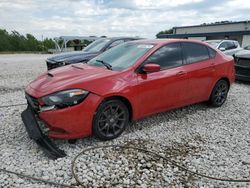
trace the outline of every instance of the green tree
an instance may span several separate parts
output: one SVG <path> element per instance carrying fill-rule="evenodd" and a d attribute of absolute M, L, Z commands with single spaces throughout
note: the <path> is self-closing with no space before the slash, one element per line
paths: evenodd
<path fill-rule="evenodd" d="M 9 39 L 9 35 L 7 31 L 5 30 L 0 29 L 0 51 L 10 51 L 11 49 L 11 47 Z"/>
<path fill-rule="evenodd" d="M 34 36 L 30 34 L 26 34 L 26 50 L 29 51 L 40 51 L 42 50 L 42 46 L 39 44 L 42 43 L 38 41 Z"/>
<path fill-rule="evenodd" d="M 46 37 L 44 41 L 40 41 L 35 38 L 32 34 L 21 35 L 19 32 L 15 31 L 13 31 L 9 33 L 5 30 L 4 29 L 0 29 L 0 51 L 46 51 L 50 48 L 54 48 L 54 43 L 52 39 L 47 38 Z"/>
<path fill-rule="evenodd" d="M 50 49 L 55 48 L 55 44 L 53 40 L 48 38 L 45 38 L 42 45 L 43 45 L 44 49 L 45 50 L 46 50 Z"/>
<path fill-rule="evenodd" d="M 9 40 L 11 47 L 10 51 L 25 51 L 26 49 L 26 38 L 18 33 L 17 31 L 12 31 L 8 38 L 9 38 Z"/>
<path fill-rule="evenodd" d="M 161 31 L 155 35 L 157 36 L 155 37 L 158 37 L 158 35 L 163 34 L 173 34 L 173 28 L 167 30 Z"/>

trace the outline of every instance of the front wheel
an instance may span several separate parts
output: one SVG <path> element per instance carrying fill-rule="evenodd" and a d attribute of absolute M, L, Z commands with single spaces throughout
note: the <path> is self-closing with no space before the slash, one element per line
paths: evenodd
<path fill-rule="evenodd" d="M 210 97 L 209 104 L 210 102 L 211 106 L 215 107 L 219 107 L 223 105 L 226 100 L 229 89 L 229 85 L 228 85 L 227 81 L 223 80 L 219 80 L 214 87 Z"/>
<path fill-rule="evenodd" d="M 127 107 L 122 101 L 118 100 L 107 100 L 109 101 L 104 101 L 98 108 L 95 115 L 93 122 L 93 135 L 102 140 L 110 140 L 115 138 L 119 136 L 125 129 L 129 122 L 129 112 Z"/>

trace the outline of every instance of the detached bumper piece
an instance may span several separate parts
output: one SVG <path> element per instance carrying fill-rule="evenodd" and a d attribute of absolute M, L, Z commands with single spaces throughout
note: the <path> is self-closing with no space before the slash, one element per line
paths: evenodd
<path fill-rule="evenodd" d="M 59 149 L 45 134 L 43 134 L 38 124 L 36 119 L 35 114 L 32 108 L 28 105 L 27 109 L 22 112 L 21 116 L 24 124 L 28 133 L 29 137 L 35 141 L 41 148 L 48 157 L 54 159 L 55 159 L 67 156 L 66 155 L 64 151 Z"/>

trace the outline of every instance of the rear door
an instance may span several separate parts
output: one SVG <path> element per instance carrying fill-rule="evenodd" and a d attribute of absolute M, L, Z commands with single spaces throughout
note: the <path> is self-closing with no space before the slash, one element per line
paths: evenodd
<path fill-rule="evenodd" d="M 213 83 L 213 81 L 215 74 L 215 64 L 214 60 L 216 53 L 214 50 L 204 45 L 197 43 L 187 42 L 183 42 L 182 44 L 184 55 L 184 61 L 185 65 L 183 66 L 186 72 L 187 72 L 188 82 L 188 92 L 186 93 L 188 96 L 190 105 L 192 103 L 199 102 L 205 100 L 209 97 L 211 88 Z"/>
<path fill-rule="evenodd" d="M 159 64 L 161 68 L 160 72 L 148 73 L 137 73 L 138 85 L 137 84 L 138 98 L 138 104 L 140 111 L 141 116 L 143 116 L 172 108 L 176 107 L 180 105 L 184 102 L 186 98 L 187 86 L 187 75 L 185 71 L 182 66 L 183 64 L 182 51 L 180 43 L 172 43 L 162 47 L 152 54 L 141 66 L 141 68 L 146 64 L 150 63 Z"/>

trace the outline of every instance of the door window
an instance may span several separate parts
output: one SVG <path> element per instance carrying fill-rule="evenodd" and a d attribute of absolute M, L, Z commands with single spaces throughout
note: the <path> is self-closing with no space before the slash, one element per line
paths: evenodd
<path fill-rule="evenodd" d="M 180 44 L 181 43 L 171 43 L 173 44 L 169 44 L 163 47 L 162 47 L 155 52 L 146 60 L 144 64 L 151 63 L 157 64 L 160 65 L 162 71 L 162 69 L 165 69 L 175 67 L 182 65 L 183 60 L 182 57 L 182 50 Z"/>
<path fill-rule="evenodd" d="M 205 60 L 210 58 L 209 55 L 207 47 L 201 44 L 188 42 L 187 42 L 182 43 L 182 44 L 184 51 L 186 62 L 188 64 L 189 64 Z"/>
<path fill-rule="evenodd" d="M 222 43 L 221 43 L 219 47 L 220 48 L 225 48 L 227 50 L 233 49 L 237 48 L 237 45 L 232 41 L 226 41 Z"/>

